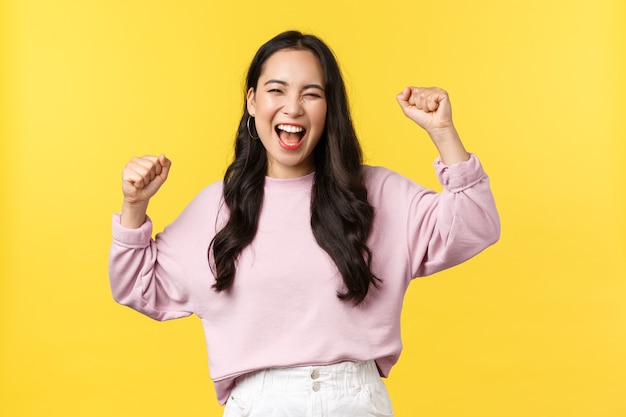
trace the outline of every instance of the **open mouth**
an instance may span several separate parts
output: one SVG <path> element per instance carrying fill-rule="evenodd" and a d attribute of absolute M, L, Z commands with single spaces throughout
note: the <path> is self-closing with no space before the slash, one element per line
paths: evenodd
<path fill-rule="evenodd" d="M 306 132 L 306 130 L 301 126 L 286 124 L 278 124 L 275 128 L 281 147 L 288 150 L 294 150 L 298 148 L 302 144 L 302 140 Z"/>

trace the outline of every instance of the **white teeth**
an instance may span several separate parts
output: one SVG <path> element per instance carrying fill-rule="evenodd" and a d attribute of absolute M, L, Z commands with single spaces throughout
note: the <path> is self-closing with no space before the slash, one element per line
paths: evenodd
<path fill-rule="evenodd" d="M 277 129 L 287 132 L 292 133 L 298 133 L 304 131 L 304 128 L 296 126 L 281 124 L 277 126 Z"/>

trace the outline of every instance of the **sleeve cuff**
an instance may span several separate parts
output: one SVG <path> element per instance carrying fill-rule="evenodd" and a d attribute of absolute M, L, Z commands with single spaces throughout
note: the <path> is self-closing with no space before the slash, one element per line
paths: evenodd
<path fill-rule="evenodd" d="M 437 176 L 442 186 L 447 190 L 454 193 L 460 192 L 471 187 L 485 178 L 486 175 L 479 160 L 474 154 L 470 154 L 469 160 L 453 164 L 447 167 L 438 157 L 433 164 L 436 169 Z"/>
<path fill-rule="evenodd" d="M 143 225 L 136 229 L 126 228 L 120 224 L 121 213 L 114 213 L 112 220 L 112 233 L 114 242 L 120 245 L 131 248 L 145 248 L 150 244 L 152 233 L 152 222 L 146 215 L 146 220 Z"/>

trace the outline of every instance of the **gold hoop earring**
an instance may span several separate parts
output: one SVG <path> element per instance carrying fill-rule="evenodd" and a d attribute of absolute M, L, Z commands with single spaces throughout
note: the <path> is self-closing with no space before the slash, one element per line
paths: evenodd
<path fill-rule="evenodd" d="M 249 135 L 252 139 L 259 139 L 258 133 L 258 131 L 256 136 L 253 135 L 251 130 L 250 123 L 251 119 L 255 118 L 253 117 L 255 116 L 249 116 L 246 124 Z"/>

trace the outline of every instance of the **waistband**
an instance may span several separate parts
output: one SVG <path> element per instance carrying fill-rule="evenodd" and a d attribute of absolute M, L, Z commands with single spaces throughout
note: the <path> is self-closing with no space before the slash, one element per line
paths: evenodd
<path fill-rule="evenodd" d="M 235 383 L 236 388 L 258 392 L 307 392 L 330 388 L 336 391 L 349 392 L 364 385 L 379 382 L 380 376 L 374 360 L 364 362 L 341 362 L 336 364 L 317 366 L 311 366 L 284 368 L 271 368 L 246 374 L 238 378 Z"/>

